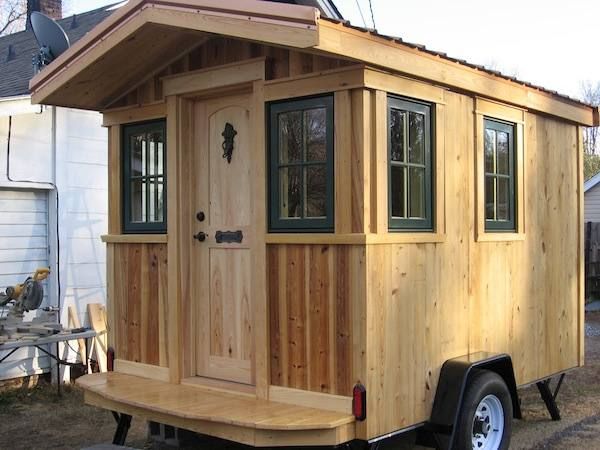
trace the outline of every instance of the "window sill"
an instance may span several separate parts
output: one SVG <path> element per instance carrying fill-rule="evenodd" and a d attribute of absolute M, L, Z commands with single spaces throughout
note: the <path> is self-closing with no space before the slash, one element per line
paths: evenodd
<path fill-rule="evenodd" d="M 366 235 L 358 233 L 339 234 L 329 233 L 268 233 L 265 237 L 265 242 L 268 244 L 366 244 Z"/>
<path fill-rule="evenodd" d="M 112 234 L 108 235 L 102 235 L 101 238 L 102 242 L 107 243 L 151 243 L 167 243 L 167 234 Z"/>
<path fill-rule="evenodd" d="M 501 242 L 524 241 L 525 239 L 525 234 L 516 232 L 486 232 L 477 234 L 475 241 L 478 242 Z"/>
<path fill-rule="evenodd" d="M 266 244 L 332 244 L 367 245 L 407 243 L 440 243 L 445 241 L 445 234 L 441 233 L 421 232 L 413 232 L 393 233 L 373 234 L 351 233 L 344 234 L 310 233 L 270 233 L 266 235 L 265 240 Z"/>
<path fill-rule="evenodd" d="M 400 244 L 404 243 L 408 244 L 435 243 L 440 243 L 445 242 L 447 236 L 443 233 L 432 232 L 398 231 L 399 232 L 392 231 L 385 234 L 372 234 L 366 235 L 366 243 L 374 245 L 381 244 Z"/>

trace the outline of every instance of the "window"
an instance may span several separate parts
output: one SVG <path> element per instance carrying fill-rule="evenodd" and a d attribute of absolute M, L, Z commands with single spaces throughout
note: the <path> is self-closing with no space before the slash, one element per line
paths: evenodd
<path fill-rule="evenodd" d="M 123 126 L 123 153 L 123 229 L 125 233 L 166 232 L 166 144 L 165 121 L 161 120 L 139 124 Z"/>
<path fill-rule="evenodd" d="M 269 176 L 270 182 L 270 213 L 269 222 L 271 231 L 333 231 L 333 100 L 331 96 L 270 104 L 269 108 L 270 156 Z"/>
<path fill-rule="evenodd" d="M 389 228 L 403 230 L 433 230 L 432 203 L 433 189 L 431 135 L 431 105 L 390 97 L 388 101 L 389 197 Z"/>
<path fill-rule="evenodd" d="M 494 120 L 484 119 L 484 136 L 485 206 L 485 229 L 496 231 L 515 231 L 515 189 L 514 124 Z"/>

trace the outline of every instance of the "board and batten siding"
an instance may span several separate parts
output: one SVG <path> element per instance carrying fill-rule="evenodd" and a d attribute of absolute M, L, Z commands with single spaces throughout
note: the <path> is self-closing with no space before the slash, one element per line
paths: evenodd
<path fill-rule="evenodd" d="M 585 211 L 584 218 L 585 222 L 600 222 L 600 184 L 596 184 L 584 193 L 584 203 Z"/>
<path fill-rule="evenodd" d="M 48 195 L 46 191 L 16 190 L 0 189 L 0 292 L 7 287 L 22 282 L 38 268 L 49 265 L 48 226 Z M 41 373 L 49 369 L 50 365 L 48 357 L 41 355 L 40 351 L 32 347 L 20 349 L 0 364 L 0 379 L 5 379 Z M 44 297 L 43 306 L 48 306 L 48 283 L 44 282 Z M 25 315 L 26 320 L 34 317 L 36 313 L 32 311 Z M 0 308 L 0 314 L 3 318 L 6 314 L 6 308 Z M 4 357 L 8 352 L 0 352 L 0 358 Z"/>

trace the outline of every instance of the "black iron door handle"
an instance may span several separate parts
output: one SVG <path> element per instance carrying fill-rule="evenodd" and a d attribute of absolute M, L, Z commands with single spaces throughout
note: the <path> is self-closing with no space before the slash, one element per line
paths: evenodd
<path fill-rule="evenodd" d="M 192 237 L 200 242 L 204 242 L 206 238 L 207 235 L 203 232 L 199 232 Z"/>

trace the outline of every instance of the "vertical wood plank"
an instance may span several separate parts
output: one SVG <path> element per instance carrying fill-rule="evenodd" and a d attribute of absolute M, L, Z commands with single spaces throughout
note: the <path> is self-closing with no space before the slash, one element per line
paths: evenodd
<path fill-rule="evenodd" d="M 329 292 L 329 272 L 328 262 L 329 246 L 312 245 L 309 249 L 309 257 L 310 265 L 309 270 L 310 290 L 307 302 L 309 306 L 308 320 L 310 345 L 308 355 L 310 379 L 308 388 L 312 391 L 330 392 L 330 379 L 328 359 L 330 351 L 328 346 L 329 338 L 328 296 Z"/>
<path fill-rule="evenodd" d="M 140 264 L 139 268 L 140 274 L 140 302 L 139 306 L 140 312 L 140 319 L 139 323 L 140 335 L 140 362 L 147 363 L 149 356 L 148 340 L 150 331 L 149 326 L 150 298 L 149 300 L 150 288 L 150 267 L 148 259 L 149 259 L 149 246 L 145 244 L 139 245 L 140 255 Z"/>
<path fill-rule="evenodd" d="M 339 91 L 334 94 L 334 107 L 335 115 L 334 119 L 335 127 L 334 125 L 335 134 L 334 138 L 335 156 L 335 169 L 335 232 L 339 234 L 352 232 L 352 191 L 350 187 L 352 183 L 351 160 L 352 144 L 351 99 L 349 91 Z"/>
<path fill-rule="evenodd" d="M 307 385 L 307 377 L 306 366 L 307 362 L 306 347 L 306 311 L 304 299 L 305 279 L 305 250 L 303 245 L 290 245 L 287 250 L 286 296 L 287 304 L 288 352 L 289 363 L 288 386 L 295 388 L 301 388 Z"/>
<path fill-rule="evenodd" d="M 371 149 L 372 153 L 371 157 L 372 171 L 371 175 L 372 179 L 371 186 L 371 226 L 369 231 L 373 233 L 386 233 L 388 230 L 388 166 L 387 93 L 382 91 L 375 91 L 373 100 L 371 116 L 372 140 Z"/>
<path fill-rule="evenodd" d="M 578 311 L 577 319 L 578 323 L 578 360 L 579 366 L 583 366 L 585 357 L 585 254 L 584 256 L 585 248 L 584 215 L 585 211 L 584 206 L 584 195 L 583 191 L 584 177 L 584 168 L 583 157 L 584 153 L 583 138 L 583 127 L 577 127 L 577 174 L 578 226 L 577 232 L 578 234 L 578 268 L 577 272 L 578 282 L 578 295 L 577 297 Z"/>
<path fill-rule="evenodd" d="M 167 254 L 168 250 L 167 245 L 161 244 L 157 251 L 158 259 L 158 307 L 158 342 L 159 364 L 162 367 L 168 367 L 168 347 L 167 343 L 168 331 L 168 301 L 169 297 L 168 278 L 168 263 Z"/>
<path fill-rule="evenodd" d="M 352 219 L 351 232 L 356 233 L 366 233 L 370 228 L 370 191 L 371 135 L 371 124 L 370 120 L 371 106 L 371 96 L 369 90 L 357 89 L 351 92 L 352 106 L 352 116 L 351 166 L 351 203 Z"/>
<path fill-rule="evenodd" d="M 167 214 L 169 239 L 168 240 L 168 280 L 167 325 L 167 349 L 170 382 L 179 383 L 180 379 L 180 342 L 179 338 L 181 289 L 179 276 L 181 267 L 180 258 L 180 237 L 179 232 L 180 210 L 180 197 L 179 181 L 181 180 L 179 166 L 180 162 L 179 151 L 180 141 L 178 128 L 181 117 L 178 102 L 175 97 L 167 97 L 167 140 L 169 147 L 167 154 L 167 202 L 169 206 Z"/>
<path fill-rule="evenodd" d="M 336 287 L 336 291 L 332 301 L 335 305 L 335 346 L 333 347 L 335 355 L 335 378 L 336 388 L 333 392 L 340 395 L 351 395 L 353 376 L 352 369 L 353 365 L 352 354 L 352 343 L 351 334 L 353 325 L 351 311 L 351 291 L 350 284 L 354 276 L 361 276 L 351 273 L 352 267 L 350 259 L 351 251 L 351 246 L 337 246 L 335 270 L 332 275 L 334 275 Z"/>
<path fill-rule="evenodd" d="M 109 213 L 108 222 L 108 234 L 120 234 L 122 224 L 121 209 L 121 127 L 117 125 L 109 127 L 108 140 L 108 209 Z"/>
<path fill-rule="evenodd" d="M 269 356 L 268 352 L 269 330 L 267 287 L 267 259 L 265 237 L 267 230 L 266 218 L 267 214 L 265 201 L 267 197 L 266 174 L 266 156 L 264 98 L 264 80 L 254 82 L 253 89 L 251 120 L 251 128 L 254 132 L 254 151 L 252 172 L 252 210 L 253 238 L 255 242 L 252 252 L 252 288 L 253 310 L 254 356 L 253 360 L 256 392 L 258 398 L 267 399 L 269 386 Z"/>
<path fill-rule="evenodd" d="M 161 295 L 160 286 L 160 269 L 159 254 L 162 244 L 149 244 L 145 264 L 148 266 L 146 270 L 147 274 L 148 296 L 146 300 L 145 335 L 144 341 L 146 346 L 146 356 L 143 362 L 147 364 L 156 365 L 160 365 L 159 350 L 159 331 L 160 299 Z"/>
<path fill-rule="evenodd" d="M 127 325 L 128 347 L 128 360 L 136 362 L 141 362 L 141 331 L 140 327 L 141 315 L 141 303 L 142 299 L 141 294 L 141 250 L 139 246 L 135 245 L 127 245 L 128 257 L 128 284 L 127 288 L 128 294 L 125 298 L 127 302 Z"/>
<path fill-rule="evenodd" d="M 282 342 L 280 313 L 280 304 L 286 299 L 279 296 L 280 291 L 279 278 L 279 252 L 277 246 L 269 246 L 267 253 L 267 265 L 269 308 L 269 344 L 270 366 L 270 382 L 272 385 L 283 386 L 281 362 L 281 352 Z"/>

